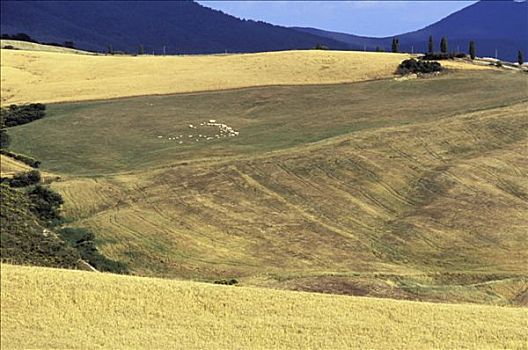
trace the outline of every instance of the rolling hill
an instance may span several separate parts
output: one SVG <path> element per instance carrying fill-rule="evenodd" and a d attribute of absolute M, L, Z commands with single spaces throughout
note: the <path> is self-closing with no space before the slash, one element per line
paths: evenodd
<path fill-rule="evenodd" d="M 214 349 L 241 348 L 264 349 L 303 349 L 312 348 L 343 349 L 358 348 L 381 349 L 391 348 L 412 349 L 434 348 L 439 349 L 467 348 L 482 349 L 524 349 L 527 339 L 524 329 L 528 315 L 527 309 L 469 305 L 450 305 L 384 300 L 210 285 L 201 283 L 174 281 L 42 268 L 9 266 L 4 264 L 2 268 L 1 290 L 2 348 L 66 348 L 70 349 L 101 348 L 157 348 Z"/>
<path fill-rule="evenodd" d="M 210 67 L 229 62 L 231 68 L 244 67 L 248 59 L 260 61 L 260 67 L 288 66 L 288 59 L 306 62 L 282 82 L 300 85 L 250 87 L 252 73 L 238 75 L 239 89 L 173 95 L 132 97 L 109 100 L 54 103 L 47 107 L 48 117 L 9 130 L 14 150 L 42 159 L 44 169 L 62 177 L 51 185 L 66 198 L 64 212 L 72 226 L 86 227 L 96 233 L 101 251 L 108 257 L 126 263 L 134 274 L 210 281 L 235 277 L 243 285 L 420 300 L 521 305 L 526 301 L 526 244 L 521 223 L 527 218 L 525 168 L 520 152 L 525 139 L 526 77 L 520 72 L 488 69 L 461 62 L 451 62 L 459 68 L 434 78 L 398 81 L 390 73 L 403 55 L 308 51 L 270 54 L 178 58 L 190 73 L 207 58 Z M 61 77 L 83 76 L 92 58 L 112 59 L 114 64 L 149 63 L 149 57 L 105 57 L 77 55 L 67 75 L 57 75 L 53 95 L 64 101 L 75 99 L 70 85 L 61 83 Z M 67 54 L 47 53 L 49 61 L 39 59 L 18 68 L 20 72 L 47 72 L 42 63 L 69 59 Z M 203 72 L 209 90 L 227 87 L 221 74 Z M 16 96 L 27 98 L 40 89 L 39 82 L 19 85 Z M 326 65 L 334 66 L 354 68 L 341 74 L 312 74 Z M 386 67 L 387 74 L 371 80 L 376 67 Z M 184 75 L 174 77 L 174 86 L 185 87 Z M 154 81 L 164 79 L 160 71 L 146 74 Z M 220 124 L 233 128 L 238 134 L 220 132 Z M 35 52 L 13 51 L 22 60 Z M 359 62 L 368 56 L 369 65 L 351 65 L 346 62 Z M 321 85 L 344 78 L 353 82 Z M 115 80 L 116 86 L 126 87 L 126 80 Z M 108 92 L 111 84 L 101 84 Z"/>
<path fill-rule="evenodd" d="M 288 85 L 333 84 L 380 79 L 394 76 L 395 67 L 403 60 L 410 56 L 406 54 L 393 54 L 310 50 L 247 54 L 195 56 L 124 56 L 86 55 L 72 54 L 65 50 L 60 53 L 46 51 L 49 48 L 58 49 L 54 47 L 39 45 L 39 49 L 45 48 L 45 51 L 2 50 L 1 61 L 2 68 L 1 105 L 38 101 L 43 103 L 103 99 L 130 96 L 222 90 L 255 86 Z M 443 64 L 448 68 L 470 70 L 483 70 L 491 68 L 459 62 L 447 62 Z M 66 74 L 68 81 L 63 80 Z"/>
<path fill-rule="evenodd" d="M 262 22 L 243 20 L 203 6 L 193 1 L 137 1 L 126 3 L 115 1 L 1 1 L 1 34 L 26 33 L 38 41 L 61 43 L 72 40 L 77 48 L 94 51 L 107 51 L 110 46 L 113 51 L 124 51 L 136 54 L 141 44 L 147 53 L 162 53 L 164 49 L 168 54 L 243 52 L 255 52 L 314 48 L 319 42 L 333 49 L 348 49 L 347 44 L 330 39 L 296 31 L 285 27 L 275 26 Z"/>
<path fill-rule="evenodd" d="M 402 51 L 411 52 L 414 45 L 414 52 L 427 52 L 428 39 L 431 34 L 436 42 L 436 50 L 439 50 L 440 37 L 447 36 L 450 50 L 455 51 L 459 48 L 462 52 L 467 52 L 469 41 L 474 40 L 477 46 L 477 54 L 482 57 L 495 57 L 495 50 L 498 50 L 498 57 L 505 60 L 516 61 L 518 50 L 523 50 L 526 55 L 528 51 L 528 1 L 521 2 L 512 0 L 500 1 L 493 1 L 483 0 L 450 15 L 443 19 L 422 29 L 413 32 L 394 35 L 400 39 L 400 47 Z M 377 38 L 357 36 L 343 33 L 330 32 L 314 28 L 294 28 L 299 31 L 329 38 L 347 43 L 356 49 L 362 49 L 366 46 L 368 50 L 375 50 L 377 46 L 390 52 L 393 37 Z"/>

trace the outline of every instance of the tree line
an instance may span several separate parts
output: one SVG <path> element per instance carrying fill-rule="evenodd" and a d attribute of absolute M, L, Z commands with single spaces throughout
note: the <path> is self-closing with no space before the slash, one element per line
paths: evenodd
<path fill-rule="evenodd" d="M 72 41 L 64 41 L 63 43 L 49 42 L 40 42 L 35 39 L 34 39 L 27 34 L 25 33 L 18 33 L 16 34 L 2 34 L 0 35 L 0 39 L 22 41 L 35 43 L 40 44 L 53 46 L 64 47 L 74 49 L 76 44 Z M 9 46 L 8 46 L 4 48 L 14 48 Z"/>
<path fill-rule="evenodd" d="M 447 37 L 442 37 L 440 41 L 440 53 L 435 53 L 433 36 L 431 35 L 428 39 L 427 52 L 427 56 L 433 59 L 452 58 L 462 56 L 463 54 L 459 52 L 449 52 L 449 46 Z M 473 60 L 476 58 L 477 52 L 476 42 L 473 40 L 471 40 L 468 45 L 468 51 L 469 57 Z M 396 37 L 392 39 L 391 50 L 393 53 L 397 53 L 401 52 L 399 38 Z M 517 62 L 520 65 L 524 64 L 524 55 L 522 51 L 518 49 Z M 375 51 L 382 51 L 378 46 Z"/>

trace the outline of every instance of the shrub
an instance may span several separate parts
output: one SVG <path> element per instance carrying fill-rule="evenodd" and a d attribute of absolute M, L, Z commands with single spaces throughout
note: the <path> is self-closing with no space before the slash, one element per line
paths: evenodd
<path fill-rule="evenodd" d="M 16 174 L 12 178 L 7 181 L 11 187 L 24 187 L 32 185 L 34 185 L 40 182 L 41 178 L 40 172 L 36 170 L 30 170 L 32 171 Z"/>
<path fill-rule="evenodd" d="M 109 259 L 100 253 L 95 244 L 95 236 L 92 232 L 85 228 L 64 228 L 59 231 L 59 234 L 63 240 L 67 242 L 70 246 L 78 251 L 82 259 L 98 270 L 101 271 L 119 273 L 128 273 L 127 267 L 122 263 Z"/>
<path fill-rule="evenodd" d="M 61 217 L 59 213 L 59 208 L 64 202 L 62 196 L 49 188 L 39 185 L 37 185 L 29 191 L 27 193 L 31 203 L 31 210 L 38 217 L 42 220 L 53 223 L 57 223 L 61 221 Z"/>
<path fill-rule="evenodd" d="M 420 58 L 423 60 L 445 60 L 457 58 L 466 58 L 467 56 L 466 54 L 462 53 L 427 53 Z"/>
<path fill-rule="evenodd" d="M 397 73 L 403 75 L 407 74 L 416 73 L 416 74 L 421 73 L 425 74 L 428 73 L 439 72 L 444 69 L 439 62 L 422 61 L 418 61 L 414 59 L 409 59 L 404 61 L 398 66 Z"/>
<path fill-rule="evenodd" d="M 214 284 L 231 285 L 235 285 L 239 283 L 237 279 L 231 278 L 233 279 L 228 279 L 216 280 L 215 279 Z"/>
<path fill-rule="evenodd" d="M 0 129 L 0 148 L 5 148 L 9 146 L 10 142 L 10 138 L 5 129 Z"/>
<path fill-rule="evenodd" d="M 45 105 L 38 103 L 23 105 L 20 106 L 16 105 L 11 105 L 7 108 L 1 108 L 0 113 L 1 124 L 7 127 L 11 127 L 28 123 L 41 118 L 45 117 Z"/>
<path fill-rule="evenodd" d="M 11 45 L 6 45 L 2 47 L 4 49 L 17 50 L 19 50 Z"/>

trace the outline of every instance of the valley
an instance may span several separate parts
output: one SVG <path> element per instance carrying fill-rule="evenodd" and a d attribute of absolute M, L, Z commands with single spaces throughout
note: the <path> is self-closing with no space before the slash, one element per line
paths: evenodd
<path fill-rule="evenodd" d="M 33 102 L 46 103 L 45 117 L 7 128 L 9 151 L 41 161 L 42 184 L 63 196 L 61 237 L 40 221 L 22 189 L 8 187 L 10 177 L 32 168 L 2 153 L 1 158 L 3 203 L 2 212 L 11 225 L 1 234 L 19 243 L 21 261 L 2 259 L 2 348 L 310 348 L 427 348 L 524 349 L 528 299 L 528 161 L 525 156 L 528 139 L 528 82 L 526 73 L 457 60 L 442 62 L 447 71 L 434 75 L 397 77 L 395 67 L 410 55 L 315 50 L 235 55 L 183 56 L 108 56 L 50 50 L 31 45 L 31 51 L 2 49 L 2 106 Z M 96 245 L 97 259 L 131 276 L 99 272 L 84 259 L 86 250 L 72 250 L 63 238 L 77 228 L 86 234 L 75 243 Z M 13 265 L 26 264 L 84 269 L 92 272 Z"/>
<path fill-rule="evenodd" d="M 203 93 L 151 96 L 88 102 L 61 103 L 48 106 L 49 117 L 11 129 L 12 149 L 42 159 L 44 169 L 62 177 L 51 185 L 65 197 L 64 212 L 72 226 L 87 227 L 97 233 L 103 253 L 128 265 L 135 274 L 206 281 L 235 277 L 244 285 L 421 300 L 515 304 L 526 294 L 526 241 L 523 233 L 528 212 L 526 175 L 528 170 L 521 153 L 526 140 L 526 80 L 520 73 L 462 70 L 432 79 L 404 81 L 386 80 L 333 85 L 265 87 Z M 239 136 L 206 139 L 220 132 L 205 125 L 211 119 L 235 127 Z M 428 104 L 412 104 L 423 98 Z"/>

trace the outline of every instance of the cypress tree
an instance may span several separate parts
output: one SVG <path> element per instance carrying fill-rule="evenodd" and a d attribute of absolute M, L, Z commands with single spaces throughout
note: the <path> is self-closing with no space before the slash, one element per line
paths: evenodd
<path fill-rule="evenodd" d="M 392 52 L 394 53 L 398 53 L 399 51 L 399 39 L 397 38 L 393 38 L 392 45 Z"/>
<path fill-rule="evenodd" d="M 474 60 L 476 56 L 476 50 L 475 43 L 474 41 L 470 41 L 469 46 L 469 54 L 472 60 Z"/>
<path fill-rule="evenodd" d="M 447 53 L 448 51 L 448 44 L 447 39 L 446 37 L 442 37 L 440 46 L 442 54 L 443 53 Z"/>
<path fill-rule="evenodd" d="M 524 63 L 524 56 L 522 51 L 520 49 L 518 52 L 518 61 L 519 65 L 523 65 Z"/>
<path fill-rule="evenodd" d="M 434 46 L 432 34 L 430 37 L 429 35 L 428 49 L 428 53 L 433 53 L 434 51 Z"/>

